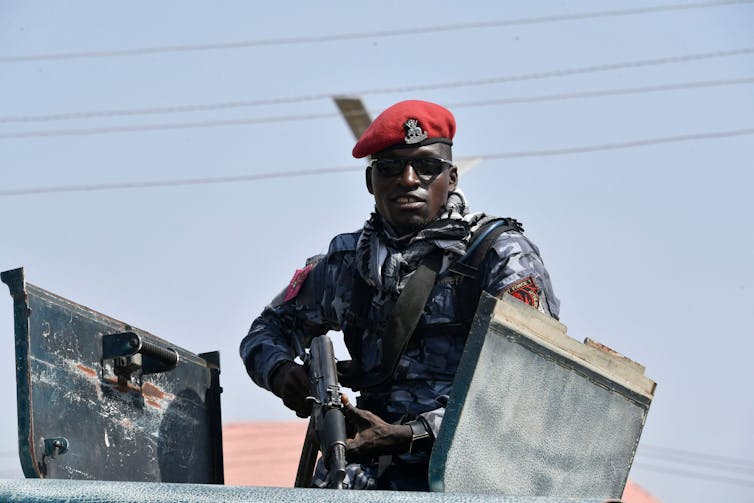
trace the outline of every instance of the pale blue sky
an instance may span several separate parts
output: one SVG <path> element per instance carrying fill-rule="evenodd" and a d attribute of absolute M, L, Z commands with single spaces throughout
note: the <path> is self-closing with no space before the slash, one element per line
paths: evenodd
<path fill-rule="evenodd" d="M 751 232 L 754 137 L 754 2 L 574 19 L 523 23 L 416 34 L 415 28 L 693 4 L 652 2 L 383 2 L 371 8 L 349 3 L 151 2 L 28 2 L 0 0 L 0 271 L 25 265 L 28 281 L 197 351 L 222 351 L 223 419 L 229 421 L 293 418 L 275 398 L 251 385 L 237 356 L 237 345 L 253 319 L 308 256 L 325 251 L 331 235 L 360 228 L 373 206 L 359 171 L 305 177 L 204 185 L 9 196 L 11 189 L 229 176 L 361 165 L 349 155 L 354 141 L 331 101 L 325 98 L 192 112 L 95 116 L 64 120 L 29 121 L 34 116 L 361 93 L 368 108 L 376 112 L 400 99 L 419 98 L 449 105 L 458 120 L 455 157 L 545 151 L 661 139 L 673 140 L 653 145 L 546 156 L 500 156 L 483 161 L 460 181 L 473 209 L 520 219 L 540 249 L 562 303 L 562 319 L 573 337 L 596 339 L 646 366 L 658 386 L 631 477 L 668 502 L 751 502 L 754 498 L 754 464 L 722 467 L 701 455 L 676 463 L 659 457 L 656 446 L 754 460 L 753 325 L 754 241 Z M 17 59 L 28 56 L 198 45 L 394 30 L 404 30 L 406 35 L 115 56 Z M 11 298 L 0 303 L 3 402 L 14 403 Z M 15 418 L 9 413 L 0 420 L 0 469 L 7 477 L 19 472 L 15 455 Z M 496 100 L 678 85 L 687 88 L 508 104 Z M 300 119 L 241 125 L 216 125 L 220 121 L 240 121 L 295 115 Z M 487 79 L 497 82 L 419 90 L 420 86 Z M 141 126 L 199 124 L 207 127 L 146 130 Z M 132 126 L 133 132 L 107 132 L 102 129 Z M 703 139 L 675 141 L 690 134 Z M 304 120 L 311 113 L 329 117 Z"/>

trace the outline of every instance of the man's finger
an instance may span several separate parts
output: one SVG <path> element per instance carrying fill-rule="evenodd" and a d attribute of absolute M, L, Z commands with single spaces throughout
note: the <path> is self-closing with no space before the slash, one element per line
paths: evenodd
<path fill-rule="evenodd" d="M 346 440 L 346 457 L 349 462 L 358 462 L 367 461 L 367 459 L 362 455 L 360 451 L 361 444 L 358 440 L 352 439 Z"/>
<path fill-rule="evenodd" d="M 354 419 L 358 417 L 357 413 L 355 411 L 355 407 L 349 403 L 345 402 L 342 410 L 343 410 L 344 415 L 348 420 Z"/>
<path fill-rule="evenodd" d="M 343 407 L 343 413 L 347 420 L 356 425 L 359 429 L 370 426 L 370 422 L 364 417 L 364 411 L 355 407 L 349 403 Z"/>

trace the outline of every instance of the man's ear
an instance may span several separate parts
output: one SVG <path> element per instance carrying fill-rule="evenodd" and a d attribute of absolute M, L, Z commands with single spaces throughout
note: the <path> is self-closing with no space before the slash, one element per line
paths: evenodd
<path fill-rule="evenodd" d="M 367 189 L 370 194 L 374 194 L 373 190 L 372 181 L 372 167 L 368 166 L 365 171 L 365 180 Z"/>
<path fill-rule="evenodd" d="M 449 187 L 450 191 L 454 191 L 457 187 L 458 181 L 458 170 L 456 166 L 452 165 L 449 169 Z"/>

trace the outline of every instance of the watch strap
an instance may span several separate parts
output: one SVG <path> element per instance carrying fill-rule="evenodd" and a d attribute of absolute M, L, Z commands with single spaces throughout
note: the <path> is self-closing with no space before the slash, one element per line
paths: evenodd
<path fill-rule="evenodd" d="M 408 453 L 415 453 L 421 450 L 425 450 L 430 446 L 433 435 L 428 423 L 424 417 L 419 416 L 415 419 L 406 423 L 411 429 L 412 435 L 411 442 Z"/>

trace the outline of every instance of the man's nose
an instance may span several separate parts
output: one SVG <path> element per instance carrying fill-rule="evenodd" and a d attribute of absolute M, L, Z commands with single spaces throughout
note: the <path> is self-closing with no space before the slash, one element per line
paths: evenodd
<path fill-rule="evenodd" d="M 416 172 L 413 167 L 410 161 L 405 163 L 405 165 L 403 170 L 399 178 L 400 183 L 405 186 L 418 186 L 421 184 L 421 180 Z"/>

